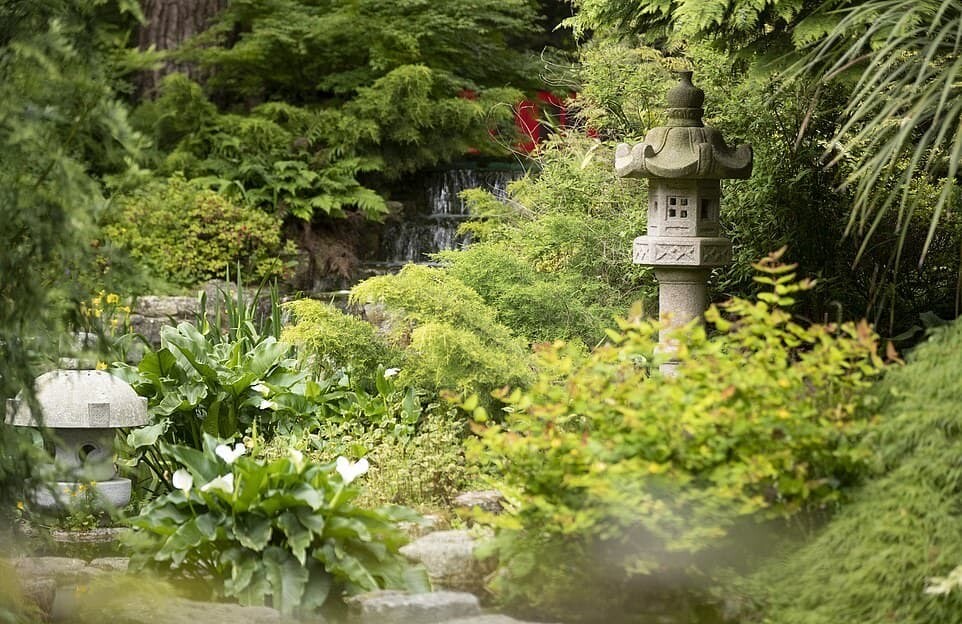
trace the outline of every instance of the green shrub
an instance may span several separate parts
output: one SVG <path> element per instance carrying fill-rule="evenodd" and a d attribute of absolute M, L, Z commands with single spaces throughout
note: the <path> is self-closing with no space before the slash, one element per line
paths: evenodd
<path fill-rule="evenodd" d="M 318 465 L 307 461 L 296 450 L 286 458 L 265 462 L 242 456 L 243 444 L 232 449 L 205 435 L 203 449 L 164 445 L 164 452 L 183 467 L 173 474 L 176 489 L 152 502 L 131 522 L 135 530 L 131 540 L 138 554 L 130 560 L 133 566 L 167 570 L 200 583 L 214 581 L 216 593 L 250 604 L 270 604 L 287 615 L 295 611 L 308 612 L 324 604 L 328 597 L 389 587 L 424 591 L 429 586 L 423 574 L 410 570 L 398 550 L 407 540 L 395 522 L 415 518 L 401 509 L 370 511 L 352 504 L 360 491 L 350 483 L 366 466 L 341 459 L 337 464 Z"/>
<path fill-rule="evenodd" d="M 293 323 L 283 329 L 282 340 L 295 344 L 302 355 L 306 356 L 308 364 L 316 371 L 331 374 L 341 370 L 346 371 L 354 381 L 372 381 L 377 370 L 400 362 L 401 354 L 394 351 L 378 336 L 372 325 L 356 317 L 343 313 L 333 306 L 312 299 L 301 299 L 284 304 L 285 309 L 291 313 Z"/>
<path fill-rule="evenodd" d="M 880 402 L 880 424 L 865 441 L 865 448 L 877 460 L 879 472 L 854 495 L 852 500 L 811 542 L 793 550 L 753 577 L 747 585 L 747 594 L 762 604 L 761 613 L 749 621 L 792 624 L 812 624 L 844 622 L 922 624 L 962 621 L 962 593 L 953 590 L 943 596 L 925 593 L 931 578 L 946 576 L 962 562 L 962 509 L 958 506 L 962 483 L 959 459 L 962 455 L 962 416 L 958 407 L 962 398 L 962 324 L 957 323 L 940 329 L 914 351 L 907 365 L 891 371 L 872 393 Z"/>
<path fill-rule="evenodd" d="M 865 469 L 870 456 L 855 444 L 869 421 L 859 408 L 864 390 L 880 368 L 875 335 L 866 324 L 802 326 L 784 309 L 793 303 L 792 293 L 810 287 L 810 282 L 796 282 L 792 267 L 778 266 L 773 256 L 756 266 L 771 289 L 754 302 L 735 298 L 705 313 L 714 333 L 694 324 L 677 334 L 679 367 L 676 377 L 658 374 L 666 355 L 658 352 L 657 325 L 637 318 L 620 322 L 620 330 L 610 332 L 611 342 L 583 358 L 561 343 L 542 349 L 540 375 L 528 390 L 500 394 L 509 407 L 503 424 L 479 429 L 480 439 L 471 448 L 471 458 L 486 465 L 509 502 L 509 514 L 490 520 L 498 530 L 491 547 L 499 556 L 501 568 L 493 586 L 504 598 L 552 608 L 571 606 L 595 589 L 613 604 L 625 598 L 617 591 L 632 579 L 680 574 L 701 555 L 724 543 L 727 533 L 740 517 L 788 517 L 803 509 L 832 507 Z"/>
<path fill-rule="evenodd" d="M 463 420 L 454 417 L 438 404 L 431 404 L 418 422 L 416 429 L 409 428 L 402 419 L 387 418 L 376 424 L 358 419 L 337 421 L 332 419 L 321 423 L 316 431 L 296 439 L 277 437 L 265 452 L 279 457 L 291 447 L 302 451 L 311 459 L 319 463 L 331 462 L 341 455 L 356 459 L 367 458 L 373 468 L 365 479 L 365 487 L 357 500 L 360 506 L 373 507 L 388 504 L 400 504 L 426 513 L 450 510 L 453 498 L 464 490 L 469 478 L 462 443 L 466 430 Z"/>
<path fill-rule="evenodd" d="M 467 227 L 480 239 L 465 249 L 439 253 L 439 258 L 450 274 L 477 292 L 496 311 L 497 320 L 531 341 L 580 339 L 591 346 L 604 338 L 604 328 L 612 316 L 624 314 L 634 300 L 652 298 L 654 283 L 649 269 L 632 264 L 630 253 L 633 239 L 645 232 L 646 206 L 637 199 L 644 191 L 637 181 L 618 179 L 612 167 L 613 153 L 611 146 L 572 133 L 544 144 L 537 155 L 538 171 L 510 184 L 508 202 L 497 201 L 490 193 L 475 190 L 464 195 L 478 219 Z"/>
<path fill-rule="evenodd" d="M 288 261 L 294 254 L 293 243 L 282 241 L 280 220 L 261 211 L 236 205 L 217 193 L 195 188 L 178 175 L 163 182 L 155 183 L 118 200 L 118 210 L 104 227 L 104 234 L 110 242 L 127 250 L 134 260 L 143 264 L 152 273 L 177 285 L 189 286 L 224 275 L 227 269 L 240 266 L 243 274 L 259 280 L 287 275 Z"/>
<path fill-rule="evenodd" d="M 526 344 L 512 335 L 511 330 L 497 321 L 495 311 L 487 305 L 477 293 L 459 280 L 441 269 L 417 265 L 407 265 L 398 274 L 368 279 L 356 286 L 351 293 L 351 300 L 357 304 L 374 303 L 371 314 L 383 314 L 384 318 L 379 320 L 390 345 L 403 350 L 404 358 L 400 373 L 402 381 L 430 390 L 453 389 L 474 392 L 490 390 L 504 383 L 519 385 L 531 378 Z"/>

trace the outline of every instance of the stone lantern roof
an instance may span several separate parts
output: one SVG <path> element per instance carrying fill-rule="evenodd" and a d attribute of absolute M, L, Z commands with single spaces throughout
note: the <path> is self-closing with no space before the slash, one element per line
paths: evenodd
<path fill-rule="evenodd" d="M 753 154 L 750 145 L 740 145 L 734 149 L 727 146 L 719 131 L 702 123 L 704 92 L 691 83 L 692 71 L 679 72 L 680 82 L 668 92 L 668 125 L 652 128 L 647 134 L 643 142 L 632 147 L 621 143 L 615 151 L 615 168 L 618 175 L 624 177 L 704 179 L 748 178 L 752 172 Z"/>
<path fill-rule="evenodd" d="M 148 424 L 147 400 L 139 396 L 129 384 L 105 371 L 87 370 L 82 371 L 60 370 L 45 373 L 35 380 L 36 400 L 43 412 L 40 417 L 32 413 L 27 403 L 20 397 L 8 400 L 6 422 L 15 426 L 44 426 L 57 429 L 78 429 L 136 427 Z"/>

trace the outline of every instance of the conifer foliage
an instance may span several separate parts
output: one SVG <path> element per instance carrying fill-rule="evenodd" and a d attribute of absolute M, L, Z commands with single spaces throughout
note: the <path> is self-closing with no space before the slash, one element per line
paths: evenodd
<path fill-rule="evenodd" d="M 398 2 L 327 0 L 232 1 L 210 29 L 174 53 L 176 59 L 201 66 L 209 77 L 202 87 L 181 75 L 172 75 L 161 85 L 159 98 L 142 106 L 135 117 L 159 147 L 154 161 L 161 174 L 181 171 L 209 186 L 235 194 L 260 207 L 309 220 L 314 214 L 338 216 L 353 208 L 374 219 L 386 211 L 384 200 L 374 189 L 382 181 L 459 157 L 470 151 L 504 153 L 490 134 L 510 136 L 513 103 L 521 99 L 519 89 L 538 79 L 532 48 L 538 40 L 536 4 L 528 0 L 402 0 Z"/>

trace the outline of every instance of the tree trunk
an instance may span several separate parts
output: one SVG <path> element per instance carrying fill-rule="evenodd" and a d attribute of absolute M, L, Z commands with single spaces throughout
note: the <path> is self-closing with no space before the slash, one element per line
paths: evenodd
<path fill-rule="evenodd" d="M 209 27 L 214 17 L 227 6 L 229 0 L 141 0 L 141 7 L 146 21 L 138 31 L 138 49 L 146 50 L 153 46 L 157 51 L 173 50 L 190 38 Z M 157 86 L 164 76 L 175 71 L 182 72 L 195 79 L 203 79 L 202 72 L 192 64 L 167 61 L 160 68 L 143 72 L 139 81 L 141 95 L 149 97 L 154 94 Z"/>

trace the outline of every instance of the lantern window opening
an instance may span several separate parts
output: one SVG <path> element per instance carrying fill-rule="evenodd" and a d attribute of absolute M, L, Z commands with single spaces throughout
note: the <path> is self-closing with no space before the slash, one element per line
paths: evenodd
<path fill-rule="evenodd" d="M 688 204 L 688 199 L 686 198 L 681 198 L 680 203 L 680 205 L 685 206 L 689 205 Z"/>
<path fill-rule="evenodd" d="M 668 211 L 668 217 L 675 217 L 677 216 L 677 212 L 675 208 L 669 208 Z"/>
<path fill-rule="evenodd" d="M 687 218 L 688 216 L 688 211 L 686 210 L 681 210 L 681 215 L 680 213 L 681 218 Z"/>
<path fill-rule="evenodd" d="M 714 219 L 713 210 L 713 204 L 712 200 L 708 199 L 701 199 L 701 219 Z"/>
<path fill-rule="evenodd" d="M 670 197 L 669 200 L 669 204 L 673 206 L 677 204 L 677 198 L 675 197 Z"/>

